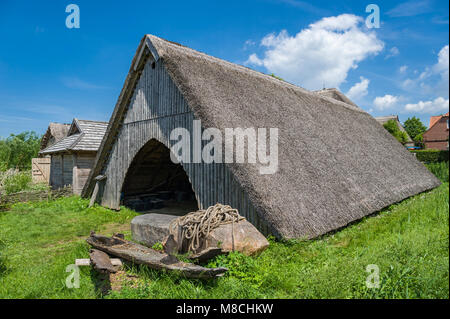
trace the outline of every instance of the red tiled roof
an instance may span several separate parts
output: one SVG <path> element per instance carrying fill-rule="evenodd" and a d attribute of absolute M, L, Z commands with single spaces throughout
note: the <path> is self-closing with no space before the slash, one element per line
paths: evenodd
<path fill-rule="evenodd" d="M 447 114 L 436 116 L 431 116 L 430 121 L 430 123 L 429 128 L 430 128 L 436 123 L 443 117 L 449 117 L 449 112 L 445 113 Z"/>

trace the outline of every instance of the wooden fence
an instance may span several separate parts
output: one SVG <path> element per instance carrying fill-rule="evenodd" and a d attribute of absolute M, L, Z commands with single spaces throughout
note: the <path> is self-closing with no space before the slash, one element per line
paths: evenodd
<path fill-rule="evenodd" d="M 59 189 L 53 190 L 24 191 L 16 193 L 5 195 L 0 194 L 0 211 L 7 210 L 9 206 L 15 203 L 22 202 L 33 202 L 37 201 L 50 200 L 62 197 L 73 196 L 73 191 L 71 186 L 67 186 Z"/>

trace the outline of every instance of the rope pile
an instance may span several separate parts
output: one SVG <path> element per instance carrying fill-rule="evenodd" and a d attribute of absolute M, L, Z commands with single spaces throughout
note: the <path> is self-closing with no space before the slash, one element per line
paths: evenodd
<path fill-rule="evenodd" d="M 187 214 L 187 215 L 177 218 L 170 223 L 169 228 L 170 233 L 174 234 L 177 227 L 181 232 L 181 236 L 179 236 L 179 247 L 181 247 L 186 240 L 188 244 L 187 251 L 196 252 L 202 245 L 204 240 L 212 230 L 222 225 L 238 222 L 246 218 L 239 215 L 238 210 L 232 208 L 228 205 L 217 204 L 205 210 L 201 210 Z"/>

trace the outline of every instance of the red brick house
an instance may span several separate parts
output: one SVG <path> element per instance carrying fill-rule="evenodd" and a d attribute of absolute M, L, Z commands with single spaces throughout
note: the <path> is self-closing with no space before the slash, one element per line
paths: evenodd
<path fill-rule="evenodd" d="M 430 119 L 430 124 L 429 128 L 423 135 L 423 140 L 426 149 L 430 149 L 447 150 L 449 149 L 449 140 L 448 142 L 449 134 L 449 113 L 445 113 L 447 114 L 436 116 L 432 116 Z"/>

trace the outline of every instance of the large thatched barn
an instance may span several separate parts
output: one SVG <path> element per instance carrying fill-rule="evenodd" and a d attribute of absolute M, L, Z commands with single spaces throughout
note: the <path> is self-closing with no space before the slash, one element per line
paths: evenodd
<path fill-rule="evenodd" d="M 50 156 L 50 179 L 49 184 L 54 188 L 59 188 L 65 186 L 71 185 L 75 194 L 80 194 L 88 177 L 94 162 L 96 154 L 107 127 L 108 123 L 102 122 L 74 119 L 67 131 L 67 136 L 61 139 L 57 143 L 52 143 L 47 147 L 39 152 L 39 156 Z"/>
<path fill-rule="evenodd" d="M 408 197 L 438 186 L 440 182 L 379 124 L 373 117 L 356 106 L 323 94 L 312 92 L 253 70 L 221 60 L 148 34 L 140 43 L 97 155 L 96 162 L 83 191 L 83 196 L 92 196 L 103 205 L 118 210 L 122 201 L 155 192 L 172 191 L 176 193 L 187 192 L 187 184 L 199 207 L 207 207 L 218 202 L 231 205 L 263 232 L 286 238 L 302 237 L 311 238 L 329 232 Z M 175 164 L 170 161 L 169 150 L 177 141 L 169 139 L 173 128 L 183 127 L 195 135 L 193 119 L 201 120 L 202 129 L 216 128 L 223 132 L 228 128 L 279 128 L 278 155 L 279 169 L 275 174 L 260 174 L 259 166 L 251 163 L 189 163 Z"/>

